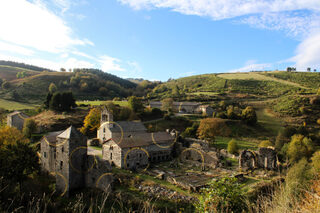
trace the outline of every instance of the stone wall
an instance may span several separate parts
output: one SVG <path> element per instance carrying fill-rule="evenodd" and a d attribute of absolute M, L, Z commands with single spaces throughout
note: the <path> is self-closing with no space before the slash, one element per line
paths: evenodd
<path fill-rule="evenodd" d="M 239 162 L 239 167 L 244 170 L 246 170 L 258 168 L 262 168 L 270 170 L 274 170 L 278 168 L 278 160 L 276 151 L 272 148 L 259 148 L 259 150 L 255 152 L 247 150 L 245 150 L 240 153 Z"/>
<path fill-rule="evenodd" d="M 17 114 L 16 115 L 10 116 L 7 117 L 7 124 L 8 126 L 17 128 L 18 130 L 22 130 L 24 125 L 24 119 L 22 118 Z"/>

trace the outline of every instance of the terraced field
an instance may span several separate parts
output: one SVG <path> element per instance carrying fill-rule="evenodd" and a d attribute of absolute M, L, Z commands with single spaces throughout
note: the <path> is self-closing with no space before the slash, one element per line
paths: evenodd
<path fill-rule="evenodd" d="M 257 73 L 258 72 L 250 72 L 248 73 L 231 73 L 219 74 L 218 77 L 219 77 L 230 80 L 235 80 L 233 79 L 242 80 L 251 80 L 249 79 L 264 81 L 273 81 L 284 84 L 302 88 L 305 89 L 310 89 L 310 88 L 300 85 L 300 84 L 285 80 Z"/>

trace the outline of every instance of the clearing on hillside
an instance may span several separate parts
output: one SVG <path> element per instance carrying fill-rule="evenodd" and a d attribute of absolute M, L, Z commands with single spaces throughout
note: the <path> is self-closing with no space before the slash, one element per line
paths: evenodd
<path fill-rule="evenodd" d="M 11 101 L 3 99 L 0 99 L 0 108 L 1 108 L 12 111 L 15 110 L 29 109 L 33 109 L 35 106 L 35 105 L 23 103 Z"/>
<path fill-rule="evenodd" d="M 0 65 L 0 78 L 4 79 L 8 81 L 14 80 L 18 78 L 16 76 L 18 72 L 20 72 L 25 71 L 27 76 L 29 76 L 36 75 L 40 73 L 39 71 L 35 71 L 23 68 L 8 66 L 4 65 Z"/>
<path fill-rule="evenodd" d="M 248 79 L 267 81 L 274 81 L 280 83 L 297 87 L 305 89 L 311 89 L 307 87 L 305 87 L 297 83 L 291 82 L 289 81 L 276 78 L 257 73 L 258 72 L 249 72 L 247 73 L 231 73 L 219 74 L 218 77 L 219 77 L 230 80 L 232 79 L 243 80 L 250 80 Z"/>

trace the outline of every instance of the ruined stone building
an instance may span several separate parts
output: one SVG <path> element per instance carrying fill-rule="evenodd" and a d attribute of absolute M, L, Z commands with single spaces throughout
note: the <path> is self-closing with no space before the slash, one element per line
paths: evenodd
<path fill-rule="evenodd" d="M 148 133 L 142 122 L 133 122 L 125 121 L 113 122 L 111 114 L 105 109 L 101 112 L 101 125 L 98 131 L 98 137 L 102 144 L 102 151 L 103 159 L 120 168 L 132 169 L 141 168 L 146 168 L 150 163 L 163 161 L 171 159 L 173 146 L 176 136 L 166 132 Z"/>
<path fill-rule="evenodd" d="M 22 130 L 23 128 L 25 119 L 29 118 L 30 117 L 25 114 L 21 112 L 17 111 L 14 112 L 7 115 L 7 124 L 8 126 L 17 128 L 18 130 Z"/>
<path fill-rule="evenodd" d="M 270 170 L 274 170 L 278 168 L 278 160 L 276 151 L 271 147 L 267 147 L 269 148 L 261 148 L 260 147 L 258 151 L 245 150 L 240 153 L 239 160 L 239 165 L 240 169 L 247 170 L 251 169 L 262 168 Z"/>
<path fill-rule="evenodd" d="M 195 102 L 173 102 L 173 103 L 172 107 L 174 112 L 189 113 L 194 114 L 192 113 L 200 114 L 205 113 L 210 116 L 213 112 L 214 110 L 208 105 L 202 105 L 201 103 Z M 153 108 L 157 108 L 161 109 L 162 107 L 162 102 L 158 102 L 154 101 L 149 103 L 149 107 Z"/>
<path fill-rule="evenodd" d="M 51 132 L 42 138 L 40 148 L 42 170 L 56 176 L 56 189 L 57 191 L 68 195 L 70 191 L 80 188 L 89 187 L 97 187 L 106 190 L 106 187 L 110 185 L 112 177 L 111 174 L 107 177 L 99 179 L 103 174 L 110 172 L 111 168 L 108 162 L 100 160 L 94 156 L 87 154 L 87 143 L 86 139 L 76 128 L 72 126 L 63 131 Z"/>

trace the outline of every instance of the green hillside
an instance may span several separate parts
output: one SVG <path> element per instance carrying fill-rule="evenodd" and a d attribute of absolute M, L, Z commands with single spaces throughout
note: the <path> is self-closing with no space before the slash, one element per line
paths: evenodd
<path fill-rule="evenodd" d="M 313 93 L 320 85 L 320 75 L 317 73 L 290 73 L 282 71 L 284 72 L 260 72 L 238 73 L 212 74 L 199 75 L 181 78 L 158 85 L 148 96 L 153 99 L 160 99 L 168 97 L 171 97 L 182 100 L 195 100 L 218 99 L 222 96 L 231 98 L 234 97 L 245 97 L 274 98 L 285 94 L 308 93 Z"/>
<path fill-rule="evenodd" d="M 72 91 L 77 99 L 84 100 L 111 99 L 115 97 L 127 97 L 133 94 L 136 88 L 136 84 L 108 73 L 106 73 L 100 70 L 92 69 L 75 69 L 71 72 L 41 71 L 37 71 L 42 68 L 39 68 L 32 70 L 25 68 L 32 68 L 32 65 L 25 65 L 26 67 L 22 68 L 25 64 L 17 64 L 17 67 L 13 66 L 14 62 L 9 63 L 11 65 L 1 65 L 1 60 L 0 63 L 0 83 L 7 81 L 6 88 L 0 88 L 0 99 L 24 103 L 41 103 L 44 99 L 49 90 L 49 86 L 53 83 L 57 87 L 58 91 Z M 16 77 L 18 72 L 23 72 L 23 76 Z"/>

